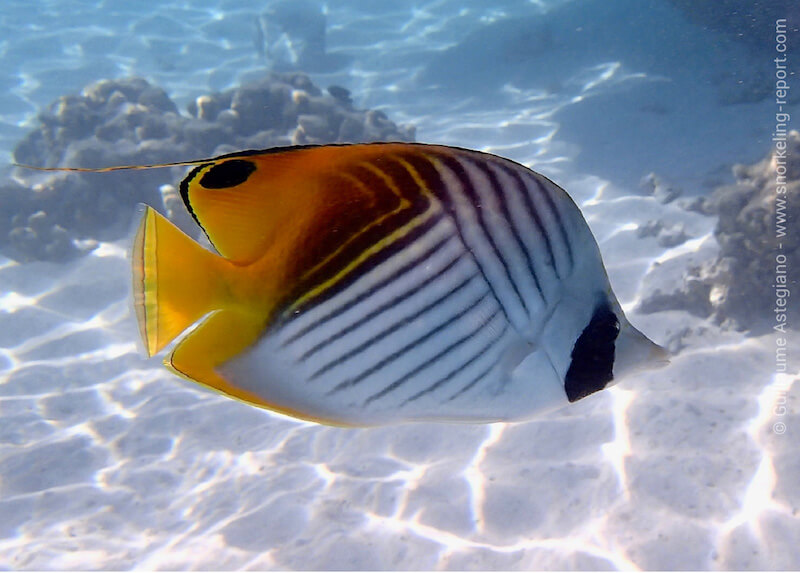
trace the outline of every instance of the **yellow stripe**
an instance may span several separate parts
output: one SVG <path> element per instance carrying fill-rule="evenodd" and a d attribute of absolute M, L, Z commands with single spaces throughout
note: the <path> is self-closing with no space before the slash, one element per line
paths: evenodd
<path fill-rule="evenodd" d="M 318 285 L 296 300 L 287 311 L 292 312 L 311 299 L 323 293 L 344 278 L 356 267 L 367 258 L 406 235 L 412 230 L 430 218 L 434 214 L 439 213 L 438 207 L 436 210 L 427 210 L 368 249 L 364 251 L 354 260 L 329 279 Z M 360 236 L 390 217 L 410 207 L 412 203 L 403 197 L 401 191 L 390 176 L 381 169 L 371 163 L 363 162 L 357 165 L 364 167 L 383 180 L 387 186 L 400 200 L 399 207 L 383 215 L 350 237 L 330 255 L 303 275 L 301 280 L 306 278 L 323 266 Z M 432 193 L 414 168 L 400 157 L 392 155 L 388 156 L 402 165 L 412 177 L 417 185 L 419 192 L 431 199 Z M 344 173 L 340 175 L 346 176 L 364 188 L 363 182 L 350 174 Z M 434 203 L 429 201 L 429 206 Z"/>
<path fill-rule="evenodd" d="M 399 163 L 405 167 L 416 183 L 422 193 L 432 199 L 434 195 L 414 167 L 401 157 L 392 157 Z M 433 164 L 431 160 L 426 157 L 425 158 Z"/>
<path fill-rule="evenodd" d="M 399 239 L 401 239 L 413 230 L 427 221 L 440 213 L 440 208 L 438 204 L 431 202 L 430 208 L 368 249 L 364 251 L 355 259 L 334 276 L 309 291 L 304 295 L 296 300 L 288 309 L 288 313 L 293 312 L 308 301 L 323 293 L 333 286 L 369 257 L 374 254 L 379 252 Z"/>
<path fill-rule="evenodd" d="M 300 281 L 304 280 L 320 269 L 341 252 L 346 249 L 347 246 L 369 230 L 377 226 L 389 217 L 397 213 L 410 206 L 410 202 L 400 195 L 400 191 L 386 175 L 377 168 L 368 163 L 364 163 L 360 165 L 367 168 L 383 179 L 387 185 L 398 198 L 400 202 L 399 206 L 393 210 L 381 216 L 352 235 L 345 241 L 332 253 L 301 276 Z M 356 177 L 347 173 L 342 173 L 341 175 L 353 181 L 362 188 L 367 190 L 374 197 L 375 193 L 368 190 L 364 184 Z"/>
<path fill-rule="evenodd" d="M 377 200 L 375 192 L 371 190 L 356 176 L 346 172 L 336 174 L 339 176 L 352 182 L 362 193 L 365 196 L 370 200 L 369 208 L 374 208 Z"/>

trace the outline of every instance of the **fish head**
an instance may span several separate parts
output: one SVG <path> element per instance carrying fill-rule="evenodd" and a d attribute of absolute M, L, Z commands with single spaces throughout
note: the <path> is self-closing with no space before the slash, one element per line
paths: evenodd
<path fill-rule="evenodd" d="M 553 371 L 559 380 L 562 394 L 571 403 L 611 386 L 623 379 L 645 370 L 662 366 L 668 362 L 668 353 L 629 323 L 609 284 L 594 287 L 589 280 L 580 280 L 573 283 L 566 288 L 561 299 L 547 321 L 545 328 L 538 340 L 549 358 Z"/>
<path fill-rule="evenodd" d="M 591 316 L 575 339 L 569 354 L 569 365 L 564 376 L 564 389 L 570 402 L 576 401 L 595 392 L 612 386 L 622 379 L 646 370 L 660 367 L 668 363 L 668 352 L 645 336 L 628 321 L 614 295 L 610 293 L 599 297 L 593 307 Z"/>
<path fill-rule="evenodd" d="M 629 322 L 613 290 L 598 247 L 588 225 L 576 225 L 575 233 L 582 239 L 584 247 L 576 261 L 575 268 L 569 280 L 562 283 L 561 297 L 549 318 L 541 339 L 547 351 L 554 369 L 561 379 L 567 400 L 571 403 L 615 384 L 625 378 L 646 370 L 660 367 L 668 363 L 668 352 L 652 341 Z"/>

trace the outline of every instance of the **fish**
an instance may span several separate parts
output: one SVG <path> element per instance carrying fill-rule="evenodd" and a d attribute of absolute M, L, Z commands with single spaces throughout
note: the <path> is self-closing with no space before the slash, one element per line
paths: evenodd
<path fill-rule="evenodd" d="M 441 145 L 414 143 L 370 143 L 283 147 L 236 152 L 197 162 L 179 186 L 183 203 L 216 251 L 202 247 L 152 207 L 146 207 L 133 242 L 134 306 L 147 353 L 155 356 L 177 340 L 163 362 L 173 373 L 235 399 L 301 420 L 346 427 L 376 426 L 419 421 L 485 423 L 527 420 L 585 398 L 626 377 L 667 363 L 667 353 L 628 322 L 610 284 L 597 243 L 578 206 L 562 188 L 544 176 L 516 162 L 489 153 Z"/>

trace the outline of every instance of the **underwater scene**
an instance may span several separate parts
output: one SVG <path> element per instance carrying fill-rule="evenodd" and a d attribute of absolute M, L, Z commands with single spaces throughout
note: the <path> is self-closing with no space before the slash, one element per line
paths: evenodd
<path fill-rule="evenodd" d="M 0 26 L 0 569 L 303 570 L 792 570 L 800 568 L 800 302 L 800 81 L 800 6 L 789 0 L 278 0 L 246 1 L 4 0 Z"/>

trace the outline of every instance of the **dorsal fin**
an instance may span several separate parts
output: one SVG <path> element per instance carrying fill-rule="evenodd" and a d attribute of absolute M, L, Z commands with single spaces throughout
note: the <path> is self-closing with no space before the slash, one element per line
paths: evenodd
<path fill-rule="evenodd" d="M 286 186 L 306 187 L 300 178 L 292 180 L 291 154 L 261 152 L 248 154 L 244 153 L 211 159 L 192 170 L 180 184 L 180 193 L 186 207 L 204 231 L 212 244 L 222 256 L 236 262 L 245 263 L 253 261 L 262 253 L 274 234 L 280 227 L 281 216 L 285 214 Z"/>
<path fill-rule="evenodd" d="M 191 171 L 181 184 L 181 195 L 187 207 L 219 253 L 226 258 L 241 264 L 251 263 L 277 244 L 283 244 L 294 251 L 293 255 L 302 259 L 311 254 L 303 251 L 316 250 L 316 257 L 325 256 L 319 250 L 324 244 L 346 239 L 356 229 L 360 229 L 392 207 L 392 197 L 388 197 L 385 189 L 376 189 L 354 177 L 351 168 L 358 165 L 376 164 L 395 144 L 365 144 L 344 146 L 313 146 L 241 152 L 208 160 Z M 314 230 L 313 241 L 308 241 L 309 228 Z"/>

